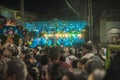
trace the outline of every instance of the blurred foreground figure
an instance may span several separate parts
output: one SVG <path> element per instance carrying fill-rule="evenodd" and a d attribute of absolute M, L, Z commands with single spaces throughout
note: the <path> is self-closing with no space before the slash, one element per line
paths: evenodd
<path fill-rule="evenodd" d="M 26 80 L 27 75 L 27 71 L 26 66 L 23 62 L 15 58 L 11 59 L 11 60 L 7 62 L 7 64 L 4 69 L 3 71 L 4 77 L 3 75 L 4 80 Z"/>
<path fill-rule="evenodd" d="M 118 47 L 119 49 L 115 48 L 111 49 L 111 55 L 112 53 L 111 58 L 110 64 L 107 70 L 106 76 L 105 76 L 104 80 L 120 80 L 120 51 L 120 47 Z"/>

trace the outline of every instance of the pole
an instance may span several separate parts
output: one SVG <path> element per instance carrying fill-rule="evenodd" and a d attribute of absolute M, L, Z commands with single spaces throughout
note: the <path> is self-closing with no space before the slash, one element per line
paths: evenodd
<path fill-rule="evenodd" d="M 21 20 L 23 23 L 24 26 L 24 0 L 21 0 Z"/>
<path fill-rule="evenodd" d="M 93 42 L 93 19 L 92 6 L 92 0 L 88 0 L 88 20 L 89 32 L 89 40 Z"/>

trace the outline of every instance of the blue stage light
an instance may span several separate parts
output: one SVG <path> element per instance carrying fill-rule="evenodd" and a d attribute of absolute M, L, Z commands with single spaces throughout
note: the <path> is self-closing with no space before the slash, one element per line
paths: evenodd
<path fill-rule="evenodd" d="M 36 34 L 36 38 L 40 37 L 39 38 L 39 41 L 38 39 L 34 39 L 32 43 L 32 46 L 39 46 L 37 45 L 44 46 L 54 46 L 55 44 L 59 45 L 70 46 L 74 46 L 79 45 L 85 42 L 85 39 L 81 38 L 78 37 L 80 36 L 78 36 L 83 29 L 85 29 L 85 28 L 87 24 L 87 22 L 85 21 L 66 21 L 55 19 L 52 21 L 44 21 L 38 22 L 24 23 L 26 24 L 25 28 L 26 27 L 30 33 L 32 31 L 34 30 Z M 45 33 L 47 36 L 43 36 Z M 39 35 L 39 34 L 44 34 L 40 36 Z M 50 35 L 51 35 L 53 36 L 48 36 Z M 59 36 L 58 34 L 59 32 Z M 67 35 L 68 34 L 70 35 Z"/>

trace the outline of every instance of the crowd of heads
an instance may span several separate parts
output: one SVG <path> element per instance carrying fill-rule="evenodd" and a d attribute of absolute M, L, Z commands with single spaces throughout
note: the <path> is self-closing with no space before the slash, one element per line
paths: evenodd
<path fill-rule="evenodd" d="M 111 50 L 112 52 L 117 54 L 112 58 L 110 67 L 107 69 L 105 69 L 106 51 L 107 50 L 99 45 L 94 46 L 92 43 L 85 43 L 83 46 L 79 47 L 56 47 L 58 46 L 50 47 L 41 47 L 31 48 L 24 46 L 19 46 L 11 45 L 5 46 L 1 45 L 0 50 L 0 80 L 118 80 L 115 78 L 119 78 L 120 70 L 119 72 L 120 62 L 120 57 L 119 50 L 117 50 L 117 53 L 115 50 Z"/>

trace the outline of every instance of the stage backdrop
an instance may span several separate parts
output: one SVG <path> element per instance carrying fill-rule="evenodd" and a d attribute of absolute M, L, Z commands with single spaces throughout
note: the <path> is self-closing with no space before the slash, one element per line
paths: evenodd
<path fill-rule="evenodd" d="M 40 46 L 38 45 L 43 46 L 52 46 L 56 45 L 61 46 L 61 45 L 66 46 L 81 46 L 79 45 L 84 44 L 85 40 L 84 35 L 86 30 L 85 29 L 86 25 L 87 27 L 87 22 L 85 21 L 68 21 L 62 20 L 54 19 L 50 21 L 33 22 L 29 23 L 24 23 L 26 24 L 25 26 L 31 34 L 30 36 L 32 36 L 32 43 L 30 42 L 31 47 Z"/>

